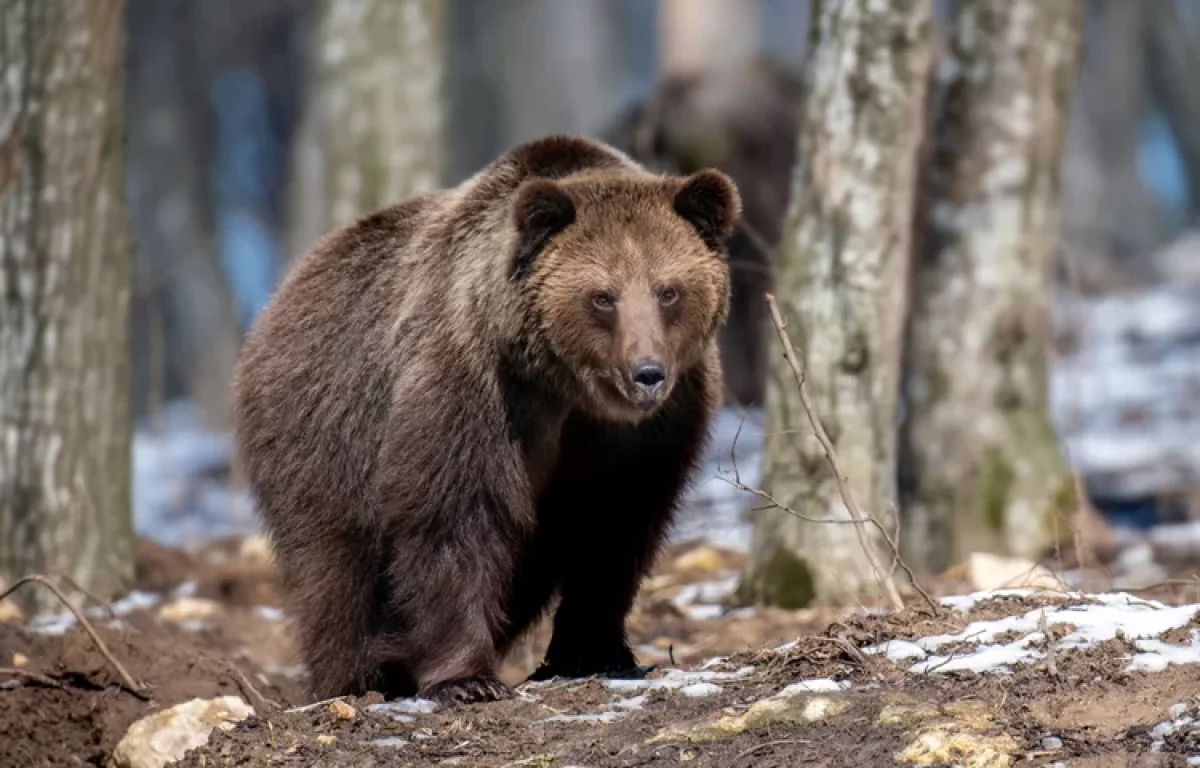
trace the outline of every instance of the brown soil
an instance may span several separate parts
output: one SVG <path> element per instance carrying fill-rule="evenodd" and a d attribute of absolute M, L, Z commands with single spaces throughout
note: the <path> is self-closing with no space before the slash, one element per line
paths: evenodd
<path fill-rule="evenodd" d="M 596 679 L 521 687 L 515 700 L 400 716 L 370 709 L 380 698 L 350 699 L 356 716 L 340 720 L 326 703 L 299 711 L 286 711 L 308 703 L 286 623 L 269 607 L 278 604 L 268 559 L 242 542 L 230 540 L 188 554 L 146 544 L 140 549 L 139 588 L 164 594 L 162 604 L 125 613 L 116 629 L 101 615 L 91 620 L 111 651 L 146 689 L 139 695 L 129 691 L 86 634 L 75 626 L 61 636 L 32 633 L 14 622 L 0 623 L 0 668 L 19 666 L 26 676 L 0 675 L 0 766 L 100 765 L 133 721 L 184 700 L 238 694 L 259 712 L 229 732 L 215 731 L 207 747 L 191 751 L 180 765 L 193 766 L 601 766 L 889 766 L 917 740 L 953 727 L 976 739 L 1006 739 L 1019 766 L 1041 766 L 1068 759 L 1071 765 L 1183 765 L 1188 755 L 1200 753 L 1197 736 L 1181 733 L 1159 739 L 1151 733 L 1173 707 L 1200 692 L 1200 665 L 1176 665 L 1156 674 L 1122 672 L 1132 646 L 1118 639 L 1085 651 L 1062 652 L 1004 675 L 964 673 L 915 675 L 879 656 L 865 656 L 857 649 L 871 643 L 961 631 L 971 621 L 1017 614 L 1063 598 L 1002 598 L 980 602 L 971 613 L 914 607 L 893 616 L 836 615 L 828 611 L 730 611 L 724 616 L 696 620 L 672 600 L 682 586 L 719 577 L 740 565 L 734 555 L 681 549 L 671 552 L 643 591 L 629 629 L 642 662 L 689 668 L 717 655 L 729 657 L 707 667 L 727 674 L 749 665 L 749 675 L 716 681 L 718 689 L 697 698 L 672 689 L 612 690 Z M 816 719 L 797 715 L 737 720 L 717 738 L 701 738 L 697 727 L 746 714 L 753 705 L 798 681 L 815 678 L 850 682 L 845 692 L 802 694 L 804 702 L 834 702 L 845 710 Z M 515 684 L 539 661 L 549 634 L 543 625 L 509 661 L 503 676 Z M 964 762 L 953 753 L 942 762 L 929 757 L 923 766 Z M 1173 632 L 1162 639 L 1182 643 L 1188 633 Z"/>

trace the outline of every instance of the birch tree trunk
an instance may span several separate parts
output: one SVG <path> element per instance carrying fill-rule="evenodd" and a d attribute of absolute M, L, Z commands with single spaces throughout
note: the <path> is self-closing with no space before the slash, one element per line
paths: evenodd
<path fill-rule="evenodd" d="M 1056 525 L 1061 534 L 1070 532 L 1058 514 L 1074 507 L 1073 483 L 1064 465 L 1048 414 L 1047 367 L 1050 342 L 1053 262 L 1059 235 L 1059 176 L 1070 94 L 1081 53 L 1082 0 L 964 0 L 954 21 L 941 93 L 929 194 L 928 246 L 916 265 L 905 390 L 910 412 L 901 433 L 907 551 L 911 564 L 938 570 L 973 550 L 1004 551 L 1026 556 L 1040 555 Z"/>
<path fill-rule="evenodd" d="M 858 505 L 878 519 L 885 517 L 895 497 L 895 432 L 902 324 L 905 311 L 917 154 L 923 130 L 924 100 L 930 57 L 931 0 L 897 0 L 889 4 L 857 0 L 825 0 L 814 15 L 817 36 L 808 61 L 807 101 L 802 116 L 789 218 L 776 288 L 793 343 L 805 360 L 809 388 L 845 469 Z M 747 598 L 794 608 L 812 601 L 845 602 L 877 587 L 867 559 L 851 525 L 809 523 L 778 510 L 756 512 L 752 552 L 741 593 Z M 850 520 L 775 338 L 767 394 L 764 486 L 775 498 L 799 513 L 835 521 Z M 878 547 L 882 539 L 871 529 L 868 540 Z"/>
<path fill-rule="evenodd" d="M 325 232 L 369 211 L 396 202 L 406 196 L 436 188 L 441 182 L 444 160 L 443 141 L 446 106 L 443 98 L 445 0 L 321 0 L 305 119 L 295 140 L 289 249 L 293 256 L 307 249 Z"/>
<path fill-rule="evenodd" d="M 122 97 L 124 25 L 122 0 L 53 3 L 42 0 L 0 0 L 0 57 L 8 74 L 0 85 L 0 577 L 9 581 L 34 571 L 67 575 L 100 598 L 108 598 L 132 581 L 133 541 L 130 504 L 131 443 L 129 365 L 129 310 L 132 263 L 124 196 L 122 158 Z M 18 594 L 28 610 L 52 604 L 39 590 L 25 589 Z"/>

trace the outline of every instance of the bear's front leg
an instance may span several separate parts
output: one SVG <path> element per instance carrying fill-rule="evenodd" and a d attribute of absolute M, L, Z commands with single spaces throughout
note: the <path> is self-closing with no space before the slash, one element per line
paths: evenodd
<path fill-rule="evenodd" d="M 634 535 L 627 539 L 598 538 L 587 556 L 577 552 L 564 567 L 564 577 L 561 586 L 561 600 L 554 617 L 552 638 L 542 665 L 530 676 L 530 680 L 546 680 L 556 676 L 572 678 L 595 676 L 618 678 L 643 678 L 652 667 L 639 667 L 627 639 L 625 624 L 648 560 L 647 551 L 650 537 Z"/>
<path fill-rule="evenodd" d="M 492 701 L 512 696 L 511 689 L 499 679 L 507 590 L 512 581 L 519 531 L 505 524 L 515 518 L 488 504 L 484 493 L 473 493 L 465 482 L 457 489 L 464 497 L 445 499 L 438 510 L 397 521 L 390 532 L 392 554 L 387 574 L 388 600 L 379 642 L 379 661 L 404 671 L 417 695 L 448 704 Z"/>
<path fill-rule="evenodd" d="M 644 677 L 653 667 L 640 667 L 628 644 L 624 629 L 624 613 L 615 605 L 604 605 L 605 599 L 589 600 L 580 595 L 564 591 L 563 599 L 555 615 L 552 639 L 543 662 L 527 679 L 534 681 L 548 680 L 555 677 L 574 678 L 600 676 L 614 678 L 637 679 Z"/>

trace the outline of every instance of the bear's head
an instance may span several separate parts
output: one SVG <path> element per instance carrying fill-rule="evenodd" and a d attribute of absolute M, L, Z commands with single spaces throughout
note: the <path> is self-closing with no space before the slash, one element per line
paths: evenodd
<path fill-rule="evenodd" d="M 640 172 L 603 170 L 558 179 L 536 178 L 521 184 L 512 203 L 516 237 L 509 277 L 520 284 L 542 344 L 578 384 L 582 407 L 597 418 L 637 423 L 667 403 L 680 376 L 703 361 L 728 313 L 730 281 L 725 244 L 740 214 L 740 198 L 734 183 L 721 172 L 706 169 L 688 177 L 663 177 Z"/>

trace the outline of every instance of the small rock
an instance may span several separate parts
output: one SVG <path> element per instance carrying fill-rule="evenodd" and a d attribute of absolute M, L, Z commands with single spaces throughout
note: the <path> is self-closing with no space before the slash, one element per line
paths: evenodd
<path fill-rule="evenodd" d="M 925 730 L 910 744 L 896 756 L 897 760 L 917 766 L 961 765 L 965 768 L 1008 768 L 1014 763 L 1014 755 L 1019 748 L 1014 739 L 1006 734 L 991 736 L 962 731 L 943 726 Z"/>
<path fill-rule="evenodd" d="M 672 567 L 677 571 L 696 571 L 713 572 L 721 570 L 726 564 L 726 558 L 722 553 L 710 546 L 704 545 L 692 549 L 675 559 Z"/>
<path fill-rule="evenodd" d="M 757 701 L 741 715 L 727 715 L 713 722 L 702 723 L 689 729 L 671 728 L 652 738 L 651 742 L 666 740 L 682 739 L 695 742 L 719 740 L 747 732 L 760 730 L 775 725 L 791 725 L 821 722 L 837 716 L 850 707 L 848 701 L 817 695 L 796 695 L 783 696 L 777 695 Z"/>
<path fill-rule="evenodd" d="M 1060 738 L 1053 736 L 1046 736 L 1041 743 L 1043 749 L 1053 751 L 1062 749 L 1063 743 Z"/>
<path fill-rule="evenodd" d="M 985 552 L 972 552 L 968 561 L 969 578 L 974 589 L 978 591 L 1023 587 L 1060 590 L 1065 588 L 1062 582 L 1044 567 L 1032 561 L 1023 558 L 1007 557 Z"/>
<path fill-rule="evenodd" d="M 13 653 L 11 666 L 18 669 L 23 668 L 28 664 L 28 657 L 24 654 L 19 652 Z"/>
<path fill-rule="evenodd" d="M 356 717 L 357 712 L 352 706 L 341 700 L 336 700 L 331 702 L 328 708 L 331 713 L 341 720 L 352 720 Z"/>
<path fill-rule="evenodd" d="M 21 611 L 15 603 L 8 601 L 0 602 L 0 622 L 19 621 L 22 617 Z"/>
<path fill-rule="evenodd" d="M 114 749 L 109 764 L 114 768 L 159 768 L 182 758 L 188 750 L 200 747 L 207 743 L 214 728 L 231 729 L 235 723 L 253 715 L 255 711 L 238 696 L 226 696 L 213 699 L 192 699 L 134 722 Z"/>
<path fill-rule="evenodd" d="M 316 737 L 317 742 L 323 745 L 330 745 L 336 742 L 336 737 L 332 735 L 328 734 L 321 734 Z"/>
<path fill-rule="evenodd" d="M 269 560 L 273 559 L 273 547 L 268 537 L 261 534 L 256 534 L 245 537 L 241 542 L 239 548 L 239 556 L 244 559 L 251 560 Z"/>
<path fill-rule="evenodd" d="M 159 608 L 159 616 L 162 620 L 172 623 L 182 623 L 211 618 L 220 610 L 220 604 L 213 600 L 205 598 L 182 597 L 165 604 Z"/>

